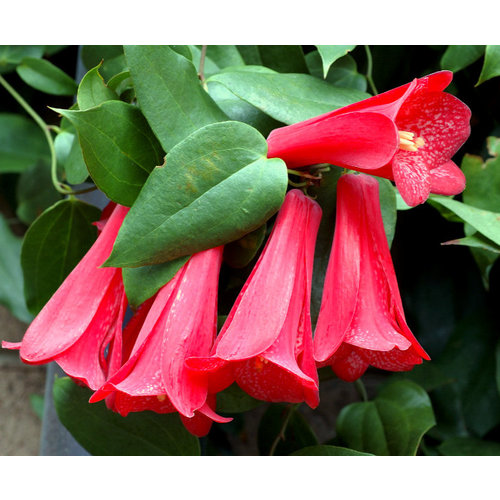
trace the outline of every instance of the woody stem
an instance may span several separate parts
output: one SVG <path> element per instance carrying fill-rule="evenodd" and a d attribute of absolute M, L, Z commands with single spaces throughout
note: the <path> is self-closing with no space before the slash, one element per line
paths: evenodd
<path fill-rule="evenodd" d="M 278 434 L 273 442 L 269 452 L 269 456 L 273 456 L 275 452 L 280 440 L 285 440 L 285 432 L 291 417 L 296 410 L 300 405 L 300 403 L 296 404 L 291 404 L 288 409 L 287 413 L 283 421 L 283 423 Z"/>

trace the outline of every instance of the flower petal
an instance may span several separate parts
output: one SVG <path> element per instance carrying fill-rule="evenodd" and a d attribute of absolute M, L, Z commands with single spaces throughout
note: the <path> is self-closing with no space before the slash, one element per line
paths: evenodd
<path fill-rule="evenodd" d="M 398 129 L 414 133 L 416 137 L 421 137 L 426 143 L 415 152 L 401 152 L 408 156 L 419 157 L 429 170 L 435 168 L 451 158 L 470 135 L 470 109 L 462 102 L 450 94 L 439 92 L 423 92 L 414 95 L 407 100 L 396 118 Z"/>
<path fill-rule="evenodd" d="M 366 169 L 374 169 L 379 168 L 389 162 L 398 149 L 399 145 L 399 137 L 393 120 L 380 113 L 362 111 L 330 116 L 317 119 L 312 123 L 305 122 L 273 130 L 267 140 L 269 148 L 268 157 L 278 157 L 284 160 L 289 168 L 296 168 L 319 163 L 328 163 L 347 168 L 354 167 Z"/>
<path fill-rule="evenodd" d="M 292 229 L 304 223 L 307 211 L 303 193 L 297 190 L 292 190 L 287 195 L 276 220 L 272 233 L 259 259 L 242 289 L 217 339 L 214 349 L 215 356 L 228 361 L 248 359 L 260 354 L 271 346 L 281 330 L 288 314 L 289 304 L 294 287 L 298 264 L 296 259 L 287 259 L 282 256 L 297 254 L 302 242 L 302 235 Z"/>
<path fill-rule="evenodd" d="M 104 229 L 91 248 L 70 274 L 30 325 L 23 339 L 20 354 L 23 361 L 30 363 L 44 363 L 66 350 L 82 336 L 93 320 L 116 273 L 116 268 L 103 268 L 99 267 L 108 257 L 121 224 L 129 208 L 117 205 Z M 51 335 L 46 335 L 49 330 Z"/>
<path fill-rule="evenodd" d="M 331 253 L 325 277 L 322 300 L 314 337 L 314 356 L 317 362 L 321 363 L 330 358 L 342 343 L 354 316 L 358 297 L 360 278 L 360 233 L 358 229 L 362 223 L 362 192 L 357 182 L 351 179 L 355 176 L 345 175 L 339 179 L 337 186 L 337 200 L 336 225 Z"/>
<path fill-rule="evenodd" d="M 392 164 L 392 169 L 395 182 L 398 190 L 406 204 L 410 206 L 415 206 L 425 202 L 430 194 L 431 184 L 429 169 L 419 156 L 415 153 L 411 154 L 401 151 L 395 155 Z"/>
<path fill-rule="evenodd" d="M 450 160 L 433 169 L 430 171 L 431 181 L 431 192 L 437 194 L 452 196 L 460 193 L 465 189 L 466 181 L 465 175 L 462 171 L 454 162 Z"/>

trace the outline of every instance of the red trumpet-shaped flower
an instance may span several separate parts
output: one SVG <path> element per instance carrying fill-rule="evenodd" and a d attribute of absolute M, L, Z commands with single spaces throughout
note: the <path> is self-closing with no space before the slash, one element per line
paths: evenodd
<path fill-rule="evenodd" d="M 379 95 L 302 122 L 273 130 L 268 138 L 269 156 L 282 158 L 290 168 L 298 168 L 317 163 L 327 163 L 364 172 L 394 180 L 401 195 L 408 205 L 414 206 L 425 201 L 431 192 L 439 194 L 450 195 L 461 193 L 465 186 L 465 178 L 461 170 L 451 161 L 452 157 L 470 135 L 469 119 L 471 115 L 469 107 L 453 96 L 442 91 L 452 80 L 452 72 L 440 71 Z"/>
<path fill-rule="evenodd" d="M 394 371 L 408 370 L 428 357 L 407 326 L 380 210 L 378 181 L 371 176 L 348 174 L 340 178 L 337 189 L 337 210 L 334 240 L 325 279 L 322 301 L 314 337 L 314 356 L 319 366 L 330 366 L 339 377 L 347 381 L 354 381 L 363 374 L 369 365 L 379 368 Z"/>
<path fill-rule="evenodd" d="M 220 390 L 235 381 L 242 389 L 255 398 L 272 402 L 306 402 L 312 407 L 316 407 L 319 401 L 317 372 L 312 354 L 312 335 L 310 315 L 310 300 L 313 258 L 316 237 L 321 217 L 321 210 L 318 204 L 297 190 L 292 190 L 287 195 L 278 215 L 271 235 L 258 261 L 241 291 L 213 347 L 211 357 L 187 359 L 187 364 L 191 369 L 207 375 L 212 390 Z"/>
<path fill-rule="evenodd" d="M 112 396 L 112 409 L 125 416 L 130 412 L 148 410 L 162 413 L 179 412 L 184 423 L 191 432 L 200 436 L 208 433 L 212 421 L 225 422 L 231 420 L 216 415 L 211 407 L 215 402 L 212 397 L 207 404 L 207 379 L 187 370 L 185 366 L 185 358 L 192 356 L 208 356 L 216 335 L 217 313 L 217 287 L 223 246 L 195 254 L 157 294 L 154 298 L 140 308 L 124 331 L 123 356 L 126 360 L 119 370 L 91 397 L 90 401 L 94 402 Z"/>
<path fill-rule="evenodd" d="M 117 360 L 117 351 L 113 348 L 116 336 L 120 336 L 124 312 L 127 304 L 122 281 L 121 268 L 100 268 L 101 264 L 108 258 L 122 222 L 129 209 L 122 206 L 114 204 L 102 213 L 104 217 L 110 216 L 97 224 L 102 231 L 91 248 L 58 289 L 30 325 L 21 343 L 2 342 L 2 347 L 13 349 L 20 349 L 20 356 L 23 361 L 30 364 L 39 364 L 55 361 L 71 378 L 95 390 L 102 385 L 109 374 L 111 359 Z M 108 356 L 104 355 L 109 345 Z"/>

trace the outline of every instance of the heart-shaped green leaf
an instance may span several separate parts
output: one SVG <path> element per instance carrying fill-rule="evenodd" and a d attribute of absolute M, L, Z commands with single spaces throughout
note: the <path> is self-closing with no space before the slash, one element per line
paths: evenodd
<path fill-rule="evenodd" d="M 206 126 L 194 133 L 168 153 L 165 166 L 154 169 L 122 225 L 111 254 L 105 265 L 113 267 L 136 267 L 160 263 L 221 245 L 237 239 L 259 227 L 278 210 L 283 201 L 287 185 L 287 171 L 284 162 L 278 159 L 267 159 L 267 142 L 257 131 L 248 125 L 238 122 L 223 122 Z"/>

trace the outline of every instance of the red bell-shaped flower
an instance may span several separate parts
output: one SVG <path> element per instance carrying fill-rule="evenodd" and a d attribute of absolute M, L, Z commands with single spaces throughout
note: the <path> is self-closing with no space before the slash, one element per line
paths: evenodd
<path fill-rule="evenodd" d="M 316 237 L 321 217 L 321 210 L 318 204 L 298 190 L 291 190 L 287 195 L 277 217 L 273 230 L 259 259 L 242 289 L 212 349 L 212 356 L 208 358 L 189 358 L 186 363 L 192 370 L 207 375 L 212 391 L 218 391 L 235 381 L 242 389 L 255 398 L 272 402 L 305 402 L 315 408 L 319 402 L 317 373 L 312 353 L 312 335 L 310 313 L 310 300 L 313 259 Z"/>
<path fill-rule="evenodd" d="M 268 157 L 281 157 L 291 169 L 319 163 L 328 163 L 394 180 L 401 195 L 408 205 L 414 206 L 425 201 L 431 192 L 439 194 L 452 195 L 460 193 L 465 188 L 465 178 L 462 172 L 450 159 L 470 135 L 470 110 L 464 103 L 442 90 L 451 82 L 452 72 L 442 71 L 413 81 L 407 84 L 379 95 L 302 122 L 273 130 L 267 140 L 269 148 Z"/>
<path fill-rule="evenodd" d="M 341 177 L 337 187 L 337 210 L 334 240 L 325 279 L 321 306 L 314 336 L 314 355 L 318 366 L 330 366 L 339 377 L 347 381 L 354 381 L 363 374 L 369 365 L 391 371 L 405 371 L 429 358 L 407 326 L 380 210 L 378 181 L 374 178 L 364 175 L 347 174 Z"/>
<path fill-rule="evenodd" d="M 55 361 L 71 378 L 95 390 L 102 385 L 109 373 L 115 336 L 121 336 L 121 328 L 125 309 L 127 304 L 122 281 L 121 268 L 100 268 L 101 264 L 108 258 L 123 220 L 129 209 L 123 206 L 113 204 L 103 212 L 103 218 L 97 225 L 101 231 L 95 243 L 54 294 L 30 325 L 21 343 L 2 342 L 2 347 L 12 349 L 20 349 L 20 357 L 27 364 L 41 364 Z M 109 354 L 105 355 L 106 349 L 110 344 Z"/>
<path fill-rule="evenodd" d="M 124 330 L 123 339 L 123 364 L 91 398 L 90 403 L 107 398 L 112 402 L 111 407 L 124 416 L 131 412 L 149 410 L 161 413 L 179 412 L 184 423 L 191 432 L 199 436 L 204 435 L 209 431 L 212 421 L 225 422 L 231 420 L 216 415 L 212 409 L 216 401 L 212 398 L 207 399 L 207 379 L 187 370 L 184 363 L 187 357 L 208 355 L 215 339 L 217 319 L 217 287 L 223 247 L 219 247 L 195 254 L 157 294 L 140 308 Z"/>

